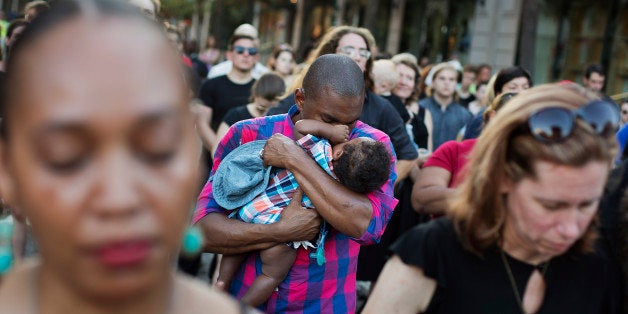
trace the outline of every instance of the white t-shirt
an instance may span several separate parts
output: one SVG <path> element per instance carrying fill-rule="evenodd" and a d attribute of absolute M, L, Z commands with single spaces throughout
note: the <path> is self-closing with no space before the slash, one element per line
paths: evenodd
<path fill-rule="evenodd" d="M 232 67 L 232 61 L 228 60 L 215 65 L 211 67 L 207 77 L 209 79 L 220 76 L 225 75 L 231 71 Z M 269 69 L 258 62 L 255 66 L 252 71 L 252 78 L 257 79 L 264 74 L 270 71 Z"/>

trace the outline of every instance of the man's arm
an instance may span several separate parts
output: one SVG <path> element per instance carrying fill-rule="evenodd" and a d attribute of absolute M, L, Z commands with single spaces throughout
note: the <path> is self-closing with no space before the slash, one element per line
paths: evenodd
<path fill-rule="evenodd" d="M 419 213 L 434 214 L 444 214 L 449 207 L 447 200 L 453 196 L 456 189 L 448 188 L 452 176 L 450 172 L 443 168 L 430 166 L 421 169 L 414 183 L 411 199 L 413 208 Z"/>
<path fill-rule="evenodd" d="M 210 178 L 200 194 L 194 216 L 194 223 L 200 226 L 205 238 L 205 249 L 209 252 L 229 254 L 241 253 L 270 247 L 278 243 L 300 240 L 311 240 L 318 233 L 321 221 L 316 211 L 303 209 L 298 192 L 294 195 L 293 201 L 283 211 L 279 222 L 266 225 L 246 223 L 227 217 L 227 211 L 218 205 L 213 196 L 213 182 Z M 212 174 L 216 171 L 223 158 L 239 145 L 242 140 L 242 130 L 237 128 L 237 124 L 232 126 L 221 140 L 216 150 Z"/>
<path fill-rule="evenodd" d="M 296 122 L 294 126 L 295 136 L 297 140 L 307 134 L 311 134 L 317 137 L 321 137 L 327 139 L 333 144 L 343 143 L 347 141 L 350 133 L 347 125 L 334 125 L 316 120 L 310 119 L 303 119 Z"/>
<path fill-rule="evenodd" d="M 275 134 L 268 141 L 264 149 L 263 159 L 266 164 L 287 169 L 292 172 L 300 187 L 308 196 L 315 205 L 319 214 L 336 229 L 342 233 L 355 238 L 359 238 L 367 231 L 373 212 L 372 204 L 366 196 L 349 190 L 326 173 L 292 140 L 280 134 Z"/>
<path fill-rule="evenodd" d="M 228 218 L 225 214 L 216 212 L 207 215 L 197 222 L 205 236 L 205 251 L 224 254 L 235 254 L 268 248 L 277 244 L 293 241 L 311 240 L 318 234 L 321 221 L 316 211 L 300 207 L 302 192 L 297 189 L 291 202 L 282 212 L 280 220 L 273 224 L 259 224 L 247 223 L 234 219 Z"/>

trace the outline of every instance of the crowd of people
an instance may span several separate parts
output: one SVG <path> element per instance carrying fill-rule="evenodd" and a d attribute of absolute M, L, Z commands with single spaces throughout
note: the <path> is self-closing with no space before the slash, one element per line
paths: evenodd
<path fill-rule="evenodd" d="M 159 20 L 160 1 L 62 0 L 51 4 L 36 0 L 25 7 L 24 18 L 11 21 L 4 40 L 0 92 L 0 313 L 203 313 L 210 310 L 222 313 L 270 312 L 276 313 L 621 313 L 628 310 L 628 154 L 624 150 L 628 135 L 628 100 L 617 103 L 603 94 L 605 71 L 599 64 L 586 67 L 582 83 L 563 81 L 535 86 L 528 70 L 515 65 L 493 72 L 489 64 L 462 65 L 456 60 L 432 64 L 407 52 L 394 55 L 378 54 L 372 32 L 361 27 L 335 26 L 326 32 L 302 64 L 290 44 L 278 43 L 264 66 L 261 62 L 259 33 L 250 23 L 236 27 L 223 52 L 211 35 L 206 51 L 193 51 L 180 32 Z M 182 272 L 198 277 L 201 254 L 213 253 L 212 278 L 191 279 Z"/>

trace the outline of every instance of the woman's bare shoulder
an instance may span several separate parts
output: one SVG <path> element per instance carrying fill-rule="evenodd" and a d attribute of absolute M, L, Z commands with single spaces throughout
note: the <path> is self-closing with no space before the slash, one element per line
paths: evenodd
<path fill-rule="evenodd" d="M 28 260 L 23 262 L 18 266 L 13 269 L 6 275 L 1 278 L 0 285 L 0 313 L 29 313 L 29 307 L 33 306 L 31 298 L 33 291 L 30 291 L 34 279 L 35 281 L 35 274 L 38 270 L 40 265 L 38 260 Z"/>
<path fill-rule="evenodd" d="M 210 308 L 212 312 L 221 313 L 242 313 L 242 309 L 240 303 L 226 293 L 217 290 L 204 283 L 191 278 L 185 275 L 179 274 L 176 277 L 176 286 L 179 292 L 176 300 L 174 313 L 207 313 Z"/>

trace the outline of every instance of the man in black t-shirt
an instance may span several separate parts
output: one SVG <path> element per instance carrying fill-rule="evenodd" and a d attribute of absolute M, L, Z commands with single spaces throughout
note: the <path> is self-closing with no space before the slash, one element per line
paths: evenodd
<path fill-rule="evenodd" d="M 216 131 L 225 114 L 232 108 L 247 104 L 251 93 L 251 88 L 255 80 L 252 78 L 252 70 L 259 58 L 258 51 L 258 46 L 254 38 L 244 35 L 234 35 L 230 40 L 227 58 L 232 61 L 233 65 L 231 70 L 228 74 L 211 79 L 205 82 L 200 89 L 199 97 L 207 107 L 212 108 L 212 117 L 211 126 L 214 131 Z"/>

